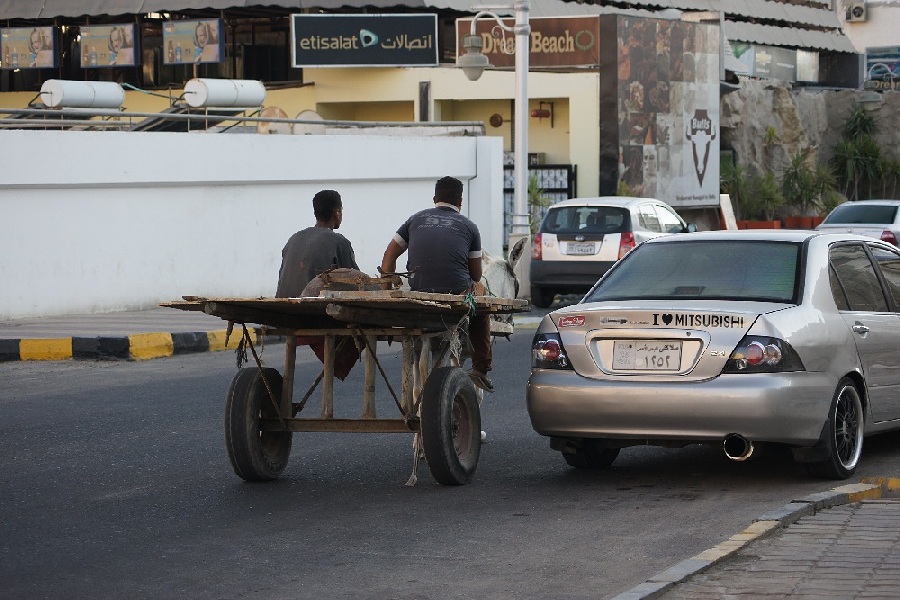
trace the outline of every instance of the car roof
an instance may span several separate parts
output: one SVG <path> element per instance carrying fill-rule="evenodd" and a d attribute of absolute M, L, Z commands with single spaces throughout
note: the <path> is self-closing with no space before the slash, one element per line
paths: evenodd
<path fill-rule="evenodd" d="M 567 207 L 572 206 L 613 206 L 626 208 L 638 204 L 650 201 L 665 204 L 665 203 L 654 198 L 631 197 L 617 196 L 604 196 L 600 197 L 578 198 L 561 201 L 553 204 L 551 208 Z"/>
<path fill-rule="evenodd" d="M 847 201 L 838 206 L 853 205 L 885 205 L 896 206 L 900 205 L 900 200 L 888 199 L 870 199 L 866 200 Z"/>
<path fill-rule="evenodd" d="M 722 230 L 687 233 L 671 236 L 664 236 L 649 240 L 644 243 L 679 243 L 702 240 L 719 241 L 737 240 L 783 242 L 805 242 L 809 240 L 821 238 L 825 244 L 845 240 L 860 240 L 868 242 L 879 241 L 873 238 L 845 232 L 830 232 L 810 230 L 751 229 L 753 230 Z"/>

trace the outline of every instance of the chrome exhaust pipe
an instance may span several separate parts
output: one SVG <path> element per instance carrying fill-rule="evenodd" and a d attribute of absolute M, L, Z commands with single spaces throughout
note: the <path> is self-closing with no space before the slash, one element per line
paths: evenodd
<path fill-rule="evenodd" d="M 746 460 L 752 456 L 754 448 L 753 443 L 742 436 L 738 434 L 729 434 L 724 438 L 723 445 L 723 449 L 727 458 L 738 462 Z"/>

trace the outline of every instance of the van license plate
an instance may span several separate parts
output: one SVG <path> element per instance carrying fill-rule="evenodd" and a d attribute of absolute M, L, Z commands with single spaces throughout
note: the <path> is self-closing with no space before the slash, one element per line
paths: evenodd
<path fill-rule="evenodd" d="M 568 242 L 566 249 L 566 254 L 571 255 L 593 255 L 595 252 L 595 244 L 592 242 L 585 242 L 581 243 L 577 242 Z"/>
<path fill-rule="evenodd" d="M 613 370 L 622 370 L 675 371 L 680 369 L 682 349 L 682 341 L 644 340 L 622 340 L 614 342 L 613 353 Z"/>

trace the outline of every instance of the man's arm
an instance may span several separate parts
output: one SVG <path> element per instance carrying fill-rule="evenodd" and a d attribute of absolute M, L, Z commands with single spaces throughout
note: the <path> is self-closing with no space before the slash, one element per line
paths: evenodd
<path fill-rule="evenodd" d="M 355 260 L 355 254 L 349 241 L 350 240 L 345 240 L 337 245 L 337 267 L 348 268 L 359 270 L 359 268 Z"/>
<path fill-rule="evenodd" d="M 482 277 L 483 271 L 482 257 L 480 256 L 476 258 L 468 258 L 468 267 L 470 275 L 473 281 L 476 282 L 480 281 Z"/>
<path fill-rule="evenodd" d="M 380 269 L 380 275 L 386 275 L 396 273 L 396 263 L 398 258 L 405 252 L 405 248 L 392 239 L 389 243 L 384 253 Z"/>

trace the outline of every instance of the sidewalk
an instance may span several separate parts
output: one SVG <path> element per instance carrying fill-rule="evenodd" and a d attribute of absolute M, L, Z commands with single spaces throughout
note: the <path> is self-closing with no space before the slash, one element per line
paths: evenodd
<path fill-rule="evenodd" d="M 745 530 L 726 541 L 659 574 L 630 590 L 617 596 L 612 600 L 643 600 L 647 599 L 686 600 L 733 598 L 750 599 L 776 598 L 833 599 L 892 599 L 900 596 L 900 478 L 867 478 L 862 483 L 846 485 L 800 499 L 760 517 Z"/>
<path fill-rule="evenodd" d="M 0 362 L 25 360 L 112 359 L 130 359 L 141 360 L 194 352 L 215 351 L 234 348 L 241 337 L 239 326 L 225 344 L 227 321 L 204 313 L 167 308 L 154 308 L 147 310 L 0 321 Z M 534 329 L 542 318 L 523 313 L 514 315 L 514 323 L 517 328 Z M 258 332 L 251 330 L 254 341 Z"/>

